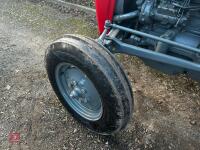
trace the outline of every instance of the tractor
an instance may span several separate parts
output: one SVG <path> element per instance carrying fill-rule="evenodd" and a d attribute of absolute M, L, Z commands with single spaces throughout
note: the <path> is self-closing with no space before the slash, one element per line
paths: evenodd
<path fill-rule="evenodd" d="M 96 15 L 100 37 L 97 39 L 93 39 L 79 35 L 65 35 L 51 44 L 46 51 L 45 58 L 46 69 L 51 84 L 58 98 L 65 108 L 69 111 L 72 116 L 89 129 L 99 134 L 106 135 L 114 134 L 120 131 L 126 127 L 132 115 L 134 104 L 134 99 L 131 85 L 123 68 L 113 54 L 120 53 L 139 57 L 147 65 L 167 74 L 173 75 L 182 74 L 186 74 L 191 78 L 195 80 L 200 80 L 200 0 L 96 0 Z"/>

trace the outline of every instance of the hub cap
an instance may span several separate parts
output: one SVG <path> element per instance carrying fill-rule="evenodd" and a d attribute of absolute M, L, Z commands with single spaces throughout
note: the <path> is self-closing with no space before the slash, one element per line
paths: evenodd
<path fill-rule="evenodd" d="M 86 119 L 91 121 L 95 121 L 100 119 L 102 115 L 102 111 L 103 112 L 101 99 L 99 94 L 91 80 L 79 69 L 75 66 L 71 64 L 67 63 L 62 63 L 58 65 L 57 65 L 56 69 L 55 74 L 57 85 L 64 99 L 73 110 L 81 116 Z"/>

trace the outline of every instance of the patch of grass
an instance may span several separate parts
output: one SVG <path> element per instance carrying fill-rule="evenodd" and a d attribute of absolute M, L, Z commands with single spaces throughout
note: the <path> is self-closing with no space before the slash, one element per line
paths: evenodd
<path fill-rule="evenodd" d="M 80 16 L 74 17 L 70 14 L 64 14 L 54 9 L 44 5 L 43 6 L 37 5 L 38 4 L 34 5 L 32 3 L 26 2 L 27 3 L 19 2 L 22 4 L 17 4 L 15 5 L 20 5 L 21 9 L 16 9 L 20 7 L 13 7 L 8 10 L 4 10 L 4 17 L 8 17 L 11 20 L 15 20 L 19 23 L 26 26 L 35 32 L 44 36 L 44 35 L 50 39 L 54 39 L 59 37 L 65 34 L 79 34 L 95 38 L 97 37 L 97 27 L 95 26 L 89 21 L 87 19 Z"/>
<path fill-rule="evenodd" d="M 88 36 L 88 35 L 93 38 L 97 38 L 97 30 L 96 26 L 90 25 L 90 23 L 83 19 L 74 18 L 70 18 L 68 21 L 68 24 L 72 27 L 74 28 L 76 34 L 79 34 Z"/>

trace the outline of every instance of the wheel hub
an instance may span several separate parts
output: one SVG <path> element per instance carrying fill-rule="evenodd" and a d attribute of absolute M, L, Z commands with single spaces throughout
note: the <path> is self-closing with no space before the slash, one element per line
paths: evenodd
<path fill-rule="evenodd" d="M 91 80 L 88 78 L 86 74 L 79 69 L 73 65 L 66 63 L 60 63 L 56 68 L 56 81 L 59 89 L 63 97 L 69 106 L 80 115 L 86 119 L 93 121 L 95 121 L 101 118 L 103 110 L 101 99 L 99 94 Z"/>
<path fill-rule="evenodd" d="M 87 101 L 87 100 L 86 96 L 87 90 L 83 88 L 84 86 L 84 79 L 81 79 L 81 81 L 77 81 L 73 80 L 70 85 L 72 89 L 72 91 L 70 93 L 70 97 L 75 100 L 80 100 L 82 102 L 86 103 Z"/>

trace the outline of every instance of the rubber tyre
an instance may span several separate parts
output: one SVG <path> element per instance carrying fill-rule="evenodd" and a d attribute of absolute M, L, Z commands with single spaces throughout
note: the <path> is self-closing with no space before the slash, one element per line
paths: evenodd
<path fill-rule="evenodd" d="M 45 63 L 48 76 L 51 84 L 56 94 L 60 101 L 63 105 L 70 113 L 75 118 L 85 126 L 89 129 L 100 134 L 107 135 L 113 134 L 125 128 L 130 119 L 132 115 L 133 105 L 133 96 L 130 84 L 126 75 L 123 69 L 117 61 L 109 51 L 104 47 L 99 44 L 95 41 L 89 38 L 75 35 L 65 35 L 63 38 L 59 39 L 51 44 L 46 51 L 45 58 Z M 101 117 L 99 120 L 93 121 L 88 120 L 82 117 L 72 109 L 64 99 L 61 94 L 57 85 L 55 76 L 55 72 L 56 66 L 63 62 L 72 64 L 78 68 L 87 75 L 88 78 L 92 81 L 100 96 L 102 101 L 103 108 L 103 112 Z"/>

